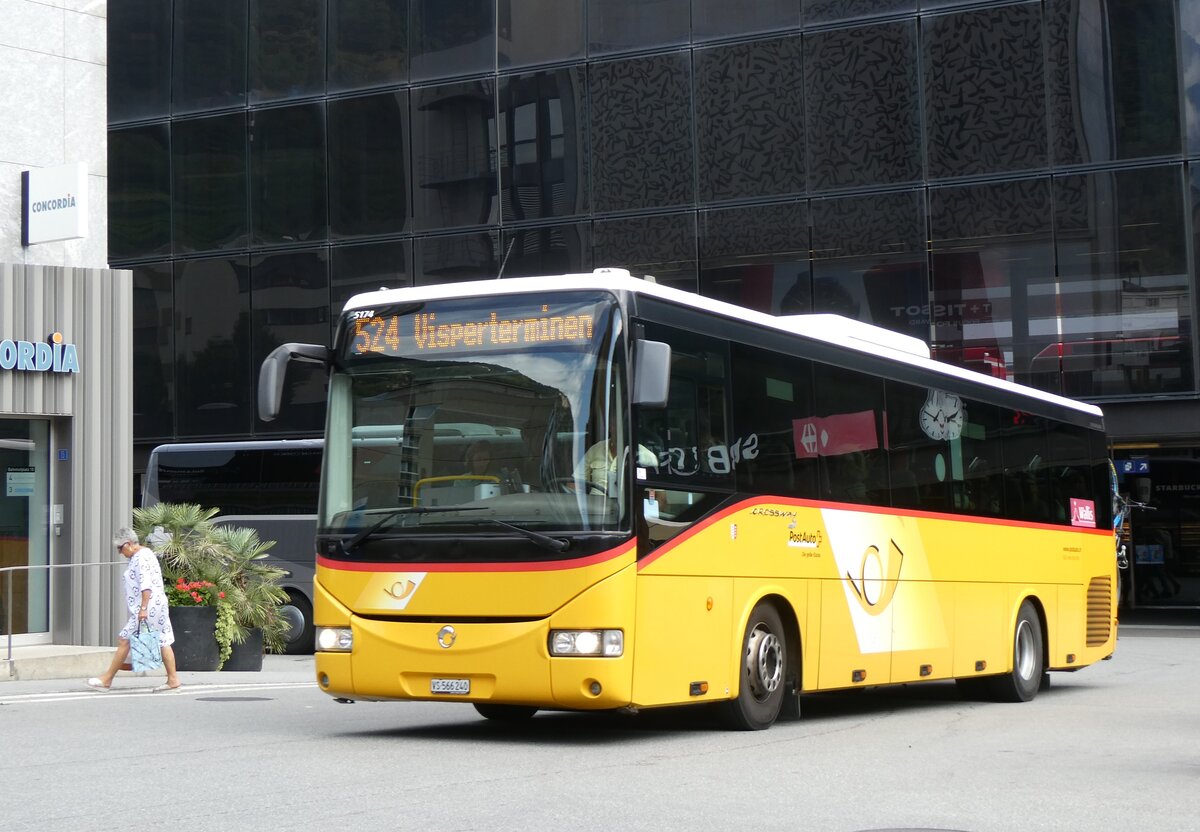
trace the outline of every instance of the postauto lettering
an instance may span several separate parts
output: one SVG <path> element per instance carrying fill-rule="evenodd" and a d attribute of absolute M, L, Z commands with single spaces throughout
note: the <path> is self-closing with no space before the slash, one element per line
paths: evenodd
<path fill-rule="evenodd" d="M 57 332 L 51 335 L 48 342 L 33 342 L 21 340 L 0 340 L 0 370 L 65 373 L 78 373 L 80 369 L 75 344 L 63 343 L 63 336 Z"/>

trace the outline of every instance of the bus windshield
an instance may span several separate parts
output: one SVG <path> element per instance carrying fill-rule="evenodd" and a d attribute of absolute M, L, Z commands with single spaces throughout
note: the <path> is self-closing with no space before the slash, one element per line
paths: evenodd
<path fill-rule="evenodd" d="M 331 382 L 319 534 L 371 545 L 370 559 L 391 557 L 384 541 L 416 535 L 512 535 L 514 526 L 533 535 L 629 531 L 631 524 L 625 493 L 629 487 L 623 341 L 615 297 L 604 293 L 446 299 L 387 308 L 346 311 Z M 491 550 L 466 557 L 499 557 Z"/>

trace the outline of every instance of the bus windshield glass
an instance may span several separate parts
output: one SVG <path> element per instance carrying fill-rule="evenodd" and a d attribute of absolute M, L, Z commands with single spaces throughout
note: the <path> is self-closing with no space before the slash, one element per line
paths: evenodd
<path fill-rule="evenodd" d="M 622 332 L 616 299 L 607 293 L 591 292 L 448 299 L 345 312 L 331 384 L 319 534 L 370 547 L 370 554 L 344 551 L 345 556 L 388 557 L 385 541 L 414 536 L 510 535 L 514 527 L 538 535 L 628 531 L 631 525 L 627 503 L 629 469 Z"/>

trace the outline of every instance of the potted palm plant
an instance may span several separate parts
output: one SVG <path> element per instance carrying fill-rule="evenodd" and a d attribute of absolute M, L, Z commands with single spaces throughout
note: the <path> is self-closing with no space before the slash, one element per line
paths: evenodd
<path fill-rule="evenodd" d="M 260 541 L 255 530 L 213 522 L 220 510 L 191 504 L 162 503 L 134 510 L 134 529 L 160 557 L 165 586 L 179 588 L 195 583 L 210 584 L 212 590 L 197 594 L 206 603 L 199 603 L 190 591 L 167 592 L 176 636 L 177 667 L 182 670 L 217 670 L 227 665 L 235 650 L 247 644 L 232 669 L 261 670 L 263 648 L 281 651 L 286 625 L 278 610 L 287 597 L 279 582 L 284 573 L 263 561 L 274 541 Z M 204 659 L 193 666 L 188 660 L 193 639 L 198 642 L 194 651 Z M 207 648 L 215 644 L 217 658 L 213 667 Z M 193 625 L 192 618 L 206 615 L 208 619 Z M 181 651 L 186 661 L 179 661 Z"/>

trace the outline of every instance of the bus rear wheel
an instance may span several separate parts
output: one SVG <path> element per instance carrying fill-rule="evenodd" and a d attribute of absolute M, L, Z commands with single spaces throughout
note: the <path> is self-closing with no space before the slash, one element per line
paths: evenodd
<path fill-rule="evenodd" d="M 312 607 L 307 598 L 293 590 L 288 590 L 288 601 L 280 607 L 280 614 L 289 626 L 284 636 L 285 654 L 311 654 L 314 649 L 314 632 Z"/>
<path fill-rule="evenodd" d="M 514 722 L 521 721 L 531 718 L 536 713 L 537 709 L 533 707 L 484 703 L 473 703 L 475 709 L 480 715 L 489 720 L 507 722 Z"/>
<path fill-rule="evenodd" d="M 760 602 L 752 612 L 743 638 L 739 664 L 740 674 L 737 697 L 723 704 L 726 725 L 736 730 L 761 730 L 770 727 L 778 718 L 786 691 L 787 647 L 783 625 L 777 610 L 770 603 Z"/>
<path fill-rule="evenodd" d="M 1013 670 L 1009 673 L 989 678 L 990 693 L 997 702 L 1023 702 L 1032 700 L 1037 694 L 1042 683 L 1044 671 L 1044 643 L 1040 620 L 1032 603 L 1026 599 L 1019 609 L 1014 633 L 1013 652 Z"/>

